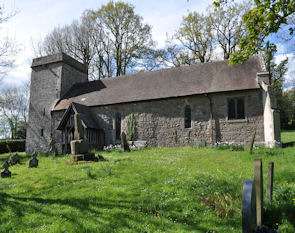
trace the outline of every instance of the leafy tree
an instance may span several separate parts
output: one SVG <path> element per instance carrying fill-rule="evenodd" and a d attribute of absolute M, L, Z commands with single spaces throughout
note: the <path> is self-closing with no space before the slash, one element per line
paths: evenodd
<path fill-rule="evenodd" d="M 187 50 L 186 54 L 182 53 L 183 60 L 188 64 L 193 64 L 199 62 L 203 63 L 210 61 L 211 56 L 213 49 L 213 43 L 212 24 L 209 17 L 202 14 L 196 12 L 188 13 L 188 16 L 184 17 L 181 24 L 180 28 L 175 35 L 175 36 Z"/>
<path fill-rule="evenodd" d="M 275 94 L 277 99 L 277 103 L 280 110 L 281 126 L 283 128 L 287 127 L 288 123 L 291 119 L 292 115 L 289 110 L 291 101 L 290 102 L 290 98 L 286 97 L 286 95 L 283 90 L 284 76 L 286 74 L 287 70 L 288 58 L 282 60 L 278 65 L 275 61 L 274 54 L 275 54 L 277 50 L 275 45 L 268 42 L 267 42 L 266 46 L 264 49 L 264 58 L 266 65 L 266 69 L 269 73 L 269 84 L 273 86 Z"/>
<path fill-rule="evenodd" d="M 223 51 L 223 59 L 229 59 L 231 54 L 237 50 L 239 40 L 246 34 L 245 25 L 243 21 L 243 17 L 250 9 L 250 2 L 244 2 L 239 4 L 238 3 L 228 4 L 218 8 L 213 12 L 211 6 L 210 19 L 210 23 L 215 35 L 217 41 Z"/>
<path fill-rule="evenodd" d="M 94 56 L 94 51 L 91 40 L 92 36 L 92 28 L 84 22 L 82 23 L 76 20 L 74 20 L 71 24 L 62 27 L 58 27 L 54 28 L 52 32 L 48 34 L 42 42 L 37 45 L 37 49 L 34 48 L 36 55 L 41 56 L 52 54 L 59 52 L 64 52 L 76 59 L 82 63 L 87 67 L 87 71 L 90 67 L 90 64 Z"/>
<path fill-rule="evenodd" d="M 11 139 L 16 139 L 18 134 L 18 130 L 22 127 L 20 126 L 26 124 L 27 120 L 28 108 L 28 93 L 27 88 L 13 87 L 7 87 L 0 93 L 0 119 L 2 130 L 9 128 L 11 137 Z"/>
<path fill-rule="evenodd" d="M 288 24 L 288 20 L 290 17 L 294 17 L 295 11 L 295 5 L 294 0 L 254 0 L 254 6 L 244 17 L 244 21 L 246 25 L 247 34 L 239 40 L 239 50 L 234 53 L 230 60 L 231 64 L 237 63 L 241 63 L 245 61 L 250 57 L 258 52 L 262 48 L 264 47 L 266 42 L 272 34 L 277 33 L 282 26 L 288 25 L 289 34 L 293 37 L 294 31 L 294 26 Z M 218 0 L 214 2 L 216 8 L 228 3 L 228 0 Z"/>
<path fill-rule="evenodd" d="M 164 66 L 171 67 L 177 67 L 185 65 L 191 65 L 192 63 L 192 59 L 190 59 L 190 52 L 182 46 L 176 44 L 170 41 L 167 41 L 166 44 L 167 45 L 165 49 L 162 50 L 162 53 L 161 60 L 164 65 Z"/>
<path fill-rule="evenodd" d="M 295 90 L 293 87 L 293 89 L 285 91 L 282 94 L 281 100 L 279 104 L 280 104 L 281 110 L 280 114 L 281 126 L 284 129 L 294 129 L 295 127 Z"/>
<path fill-rule="evenodd" d="M 19 139 L 26 139 L 26 132 L 27 126 L 27 122 L 23 121 L 20 121 L 18 124 L 16 132 L 16 137 L 14 138 Z"/>
<path fill-rule="evenodd" d="M 142 19 L 139 15 L 135 14 L 133 6 L 119 1 L 115 3 L 111 1 L 96 11 L 92 10 L 86 10 L 83 15 L 80 21 L 75 20 L 72 24 L 56 28 L 45 37 L 44 41 L 38 44 L 36 49 L 34 49 L 36 54 L 41 56 L 51 54 L 58 52 L 64 52 L 75 58 L 79 61 L 85 64 L 88 68 L 89 78 L 93 79 L 123 75 L 141 70 L 151 70 L 160 67 L 156 60 L 160 53 L 153 49 L 154 45 L 151 34 L 151 29 L 149 25 L 143 24 Z"/>
<path fill-rule="evenodd" d="M 125 3 L 119 1 L 115 3 L 111 0 L 107 5 L 103 5 L 98 11 L 92 11 L 90 12 L 93 19 L 95 19 L 97 23 L 101 25 L 104 31 L 103 35 L 107 35 L 110 41 L 108 42 L 111 44 L 115 67 L 116 76 L 125 75 L 128 71 L 128 69 L 132 69 L 140 64 L 139 60 L 143 58 L 147 51 L 153 47 L 154 43 L 152 39 L 150 26 L 142 23 L 142 17 L 136 14 L 132 5 Z"/>

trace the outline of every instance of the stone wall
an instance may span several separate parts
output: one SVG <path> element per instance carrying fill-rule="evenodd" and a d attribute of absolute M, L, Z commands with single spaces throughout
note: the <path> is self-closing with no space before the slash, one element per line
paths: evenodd
<path fill-rule="evenodd" d="M 127 122 L 131 113 L 133 113 L 136 121 L 137 135 L 137 140 L 146 140 L 149 146 L 184 146 L 191 145 L 199 141 L 206 141 L 207 144 L 218 142 L 242 144 L 246 144 L 250 143 L 254 129 L 257 128 L 256 137 L 255 141 L 260 143 L 264 142 L 263 120 L 263 112 L 261 90 L 244 91 L 213 94 L 207 96 L 203 95 L 139 102 L 111 105 L 105 106 L 91 107 L 96 114 L 99 120 L 100 126 L 105 130 L 105 139 L 106 145 L 119 143 L 115 141 L 115 117 L 117 113 L 121 113 L 122 121 L 121 123 L 122 131 L 127 132 Z M 238 97 L 240 96 L 245 98 L 245 105 L 246 119 L 242 120 L 227 120 L 227 98 L 232 97 Z M 186 105 L 190 105 L 192 114 L 191 117 L 192 121 L 191 128 L 184 128 L 184 109 Z M 209 97 L 212 101 L 213 119 L 211 120 Z M 211 124 L 213 128 L 213 136 L 212 138 Z"/>
<path fill-rule="evenodd" d="M 46 151 L 49 149 L 49 145 L 52 136 L 53 122 L 51 118 L 51 111 L 58 100 L 70 87 L 72 85 L 77 82 L 83 82 L 87 81 L 87 76 L 86 72 L 82 70 L 83 65 L 80 63 L 69 57 L 64 54 L 58 54 L 36 59 L 33 60 L 31 78 L 29 113 L 26 142 L 26 153 L 31 154 L 35 152 Z"/>

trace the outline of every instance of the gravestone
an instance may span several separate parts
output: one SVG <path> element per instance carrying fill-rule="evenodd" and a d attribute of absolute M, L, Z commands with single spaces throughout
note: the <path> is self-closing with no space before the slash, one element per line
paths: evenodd
<path fill-rule="evenodd" d="M 56 144 L 55 140 L 52 139 L 50 142 L 49 147 L 49 153 L 55 155 L 56 157 L 58 153 L 55 145 Z"/>
<path fill-rule="evenodd" d="M 10 165 L 14 165 L 18 163 L 20 163 L 21 158 L 17 153 L 15 154 L 10 155 L 9 160 L 10 161 L 8 161 Z"/>
<path fill-rule="evenodd" d="M 29 162 L 29 168 L 36 167 L 38 167 L 38 161 L 37 157 L 36 159 L 37 155 L 35 152 L 32 156 L 32 158 Z"/>
<path fill-rule="evenodd" d="M 273 185 L 274 169 L 274 164 L 273 162 L 269 162 L 268 164 L 268 168 L 267 185 L 267 201 L 272 201 L 273 191 Z"/>
<path fill-rule="evenodd" d="M 1 172 L 1 177 L 4 178 L 11 177 L 11 173 L 8 169 L 10 165 L 9 164 L 7 160 L 6 160 L 3 165 L 4 170 Z"/>
<path fill-rule="evenodd" d="M 124 152 L 130 152 L 130 150 L 129 145 L 127 141 L 126 135 L 123 131 L 121 134 L 121 146 Z"/>
<path fill-rule="evenodd" d="M 256 221 L 257 221 L 256 210 L 256 198 L 255 185 L 253 180 L 245 180 L 243 187 L 242 204 L 242 232 L 245 233 L 252 233 L 256 230 L 257 226 Z"/>
<path fill-rule="evenodd" d="M 257 225 L 260 226 L 262 225 L 263 213 L 263 186 L 262 159 L 258 158 L 254 160 L 254 179 L 256 194 L 256 199 L 257 217 Z"/>

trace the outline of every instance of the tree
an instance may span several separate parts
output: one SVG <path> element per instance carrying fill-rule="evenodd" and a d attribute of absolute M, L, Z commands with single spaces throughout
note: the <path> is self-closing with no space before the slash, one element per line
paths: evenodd
<path fill-rule="evenodd" d="M 7 35 L 5 36 L 4 37 L 2 33 L 2 36 L 0 36 L 0 80 L 1 82 L 2 75 L 6 73 L 8 69 L 12 67 L 12 66 L 15 61 L 15 55 L 17 54 L 18 50 L 16 43 L 13 39 L 8 37 Z M 6 22 L 17 13 L 17 10 L 15 10 L 9 14 L 5 13 L 4 8 L 3 6 L 0 6 L 0 25 Z"/>
<path fill-rule="evenodd" d="M 217 41 L 223 51 L 223 55 L 224 59 L 229 59 L 231 54 L 237 50 L 239 40 L 246 34 L 245 25 L 243 21 L 243 17 L 250 9 L 250 2 L 244 2 L 240 4 L 236 3 L 225 5 L 216 9 L 217 10 L 210 13 L 210 23 L 215 35 Z"/>
<path fill-rule="evenodd" d="M 88 69 L 90 79 L 99 79 L 107 77 L 118 76 L 123 75 L 141 70 L 149 70 L 157 68 L 159 66 L 157 63 L 158 52 L 153 49 L 154 43 L 152 39 L 150 26 L 142 23 L 142 17 L 134 13 L 134 7 L 128 3 L 118 2 L 115 3 L 111 1 L 107 5 L 103 5 L 98 11 L 88 10 L 84 12 L 80 21 L 73 21 L 72 25 L 67 25 L 63 27 L 58 27 L 46 36 L 43 42 L 39 43 L 34 52 L 41 56 L 59 52 L 64 52 L 75 58 L 86 65 Z"/>
<path fill-rule="evenodd" d="M 37 52 L 35 48 L 36 55 L 41 56 L 62 52 L 66 53 L 79 61 L 87 67 L 87 71 L 90 67 L 90 64 L 94 56 L 94 52 L 91 39 L 92 28 L 84 22 L 80 22 L 75 19 L 71 24 L 62 27 L 58 27 L 54 28 L 52 32 L 45 37 L 44 41 L 37 45 Z"/>
<path fill-rule="evenodd" d="M 230 60 L 230 64 L 241 63 L 245 61 L 250 57 L 258 53 L 258 51 L 264 47 L 272 34 L 276 34 L 280 28 L 287 25 L 290 35 L 293 36 L 295 27 L 291 25 L 288 26 L 288 21 L 289 17 L 294 17 L 295 11 L 295 5 L 294 0 L 276 0 L 272 1 L 268 0 L 254 0 L 254 7 L 244 16 L 244 20 L 246 27 L 247 34 L 239 40 L 239 50 L 234 53 Z M 227 3 L 227 0 L 218 0 L 213 3 L 217 8 Z"/>
<path fill-rule="evenodd" d="M 188 16 L 184 17 L 181 24 L 180 28 L 175 35 L 175 36 L 188 51 L 185 58 L 186 62 L 184 63 L 193 64 L 199 62 L 203 63 L 210 61 L 211 56 L 213 49 L 213 43 L 212 24 L 209 17 L 202 14 L 196 12 L 188 13 Z"/>
<path fill-rule="evenodd" d="M 280 110 L 281 126 L 282 128 L 286 128 L 288 124 L 292 117 L 292 113 L 290 113 L 290 106 L 294 105 L 295 101 L 292 105 L 289 97 L 285 94 L 283 90 L 284 76 L 286 74 L 287 70 L 288 58 L 282 60 L 278 65 L 275 61 L 275 59 L 274 54 L 275 54 L 277 50 L 275 45 L 268 42 L 267 42 L 266 46 L 264 49 L 264 58 L 266 66 L 266 70 L 268 71 L 269 75 L 269 84 L 274 88 L 274 92 L 277 100 L 277 104 Z"/>
<path fill-rule="evenodd" d="M 15 87 L 6 87 L 6 89 L 2 90 L 0 97 L 0 118 L 2 125 L 2 130 L 9 127 L 11 139 L 17 139 L 18 132 L 21 128 L 21 126 L 26 125 L 27 120 L 28 108 L 28 93 L 27 88 Z"/>
<path fill-rule="evenodd" d="M 115 74 L 117 76 L 125 75 L 129 70 L 133 70 L 135 67 L 140 66 L 140 60 L 143 58 L 147 51 L 153 48 L 154 43 L 152 39 L 150 26 L 142 23 L 142 17 L 134 13 L 134 6 L 119 1 L 115 3 L 111 0 L 107 5 L 103 5 L 98 11 L 91 11 L 89 12 L 93 19 L 96 20 L 97 24 L 101 25 L 103 30 L 103 35 L 107 36 L 110 41 L 107 43 L 111 45 L 111 51 L 113 55 Z"/>

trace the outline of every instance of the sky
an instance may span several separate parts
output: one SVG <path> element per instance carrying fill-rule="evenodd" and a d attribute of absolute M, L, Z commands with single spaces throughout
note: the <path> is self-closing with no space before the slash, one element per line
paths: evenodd
<path fill-rule="evenodd" d="M 43 38 L 56 27 L 71 23 L 74 19 L 79 19 L 86 9 L 99 9 L 102 4 L 106 4 L 109 0 L 0 0 L 0 5 L 4 7 L 6 12 L 11 11 L 14 7 L 18 9 L 19 13 L 12 18 L 7 23 L 1 25 L 1 35 L 7 35 L 17 41 L 21 50 L 17 55 L 15 67 L 7 74 L 2 85 L 15 85 L 20 84 L 24 81 L 29 80 L 31 71 L 30 66 L 34 57 L 34 53 L 32 47 L 32 41 L 35 42 Z M 205 12 L 208 5 L 212 3 L 212 0 L 163 0 L 159 1 L 153 0 L 130 0 L 125 2 L 135 5 L 135 12 L 144 18 L 142 20 L 152 26 L 153 39 L 158 42 L 158 47 L 162 47 L 165 45 L 166 35 L 172 35 L 179 27 L 183 17 L 192 11 Z M 278 52 L 277 61 L 284 59 L 287 55 L 289 58 L 289 70 L 286 78 L 291 80 L 291 76 L 295 77 L 295 57 L 294 53 L 295 49 L 290 48 L 288 43 L 283 42 L 278 44 Z"/>

